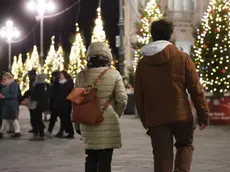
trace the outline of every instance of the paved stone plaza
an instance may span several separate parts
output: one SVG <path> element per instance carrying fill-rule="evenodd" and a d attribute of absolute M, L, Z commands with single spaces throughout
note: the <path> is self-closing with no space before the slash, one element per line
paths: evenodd
<path fill-rule="evenodd" d="M 28 141 L 29 134 L 26 133 L 30 129 L 29 122 L 28 113 L 25 109 L 21 109 L 20 120 L 23 136 L 20 140 L 14 140 L 7 138 L 3 140 L 0 140 L 0 172 L 84 172 L 84 146 L 78 135 L 75 140 L 71 140 L 49 139 L 43 142 L 32 142 Z M 138 119 L 130 116 L 125 116 L 121 118 L 121 124 L 123 136 L 123 148 L 115 151 L 113 163 L 113 172 L 153 172 L 152 163 L 152 159 L 150 143 L 148 136 L 147 137 Z M 211 126 L 205 131 L 201 132 L 197 129 L 196 133 L 195 144 L 195 154 L 192 168 L 192 172 L 230 172 L 230 127 Z"/>

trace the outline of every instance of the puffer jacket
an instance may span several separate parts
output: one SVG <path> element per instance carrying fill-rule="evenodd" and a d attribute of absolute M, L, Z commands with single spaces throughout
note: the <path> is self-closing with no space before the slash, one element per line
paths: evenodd
<path fill-rule="evenodd" d="M 180 122 L 184 122 L 193 120 L 193 117 L 188 97 L 187 90 L 190 95 L 196 110 L 198 116 L 198 120 L 200 124 L 208 125 L 209 117 L 209 113 L 208 108 L 203 91 L 203 89 L 199 81 L 198 75 L 192 60 L 186 53 L 180 51 L 173 45 L 167 41 L 156 41 L 147 45 L 141 49 L 144 57 L 140 61 L 136 70 L 135 83 L 135 87 L 134 91 L 136 104 L 139 116 L 145 128 L 153 127 L 158 125 L 162 125 Z"/>
<path fill-rule="evenodd" d="M 96 126 L 91 126 L 80 124 L 81 133 L 85 144 L 85 148 L 88 149 L 98 150 L 101 149 L 106 149 L 121 148 L 121 135 L 119 122 L 119 118 L 123 113 L 127 103 L 127 96 L 123 81 L 121 76 L 117 70 L 109 69 L 101 79 L 96 86 L 97 90 L 97 95 L 99 99 L 101 108 L 103 108 L 107 101 L 112 97 L 112 101 L 109 107 L 105 111 L 103 115 L 105 120 L 100 124 Z M 100 74 L 100 73 L 104 71 L 107 67 L 101 67 L 97 68 L 91 68 L 87 69 L 85 73 L 85 78 L 83 72 L 80 73 L 76 81 L 76 87 L 84 87 L 85 84 L 92 84 Z"/>
<path fill-rule="evenodd" d="M 5 97 L 6 98 L 2 99 L 3 104 L 1 110 L 1 114 L 3 119 L 10 120 L 15 120 L 17 118 L 18 110 L 19 110 L 18 105 L 18 85 L 16 81 L 13 81 L 10 85 L 4 86 L 1 91 L 1 95 L 2 93 Z"/>

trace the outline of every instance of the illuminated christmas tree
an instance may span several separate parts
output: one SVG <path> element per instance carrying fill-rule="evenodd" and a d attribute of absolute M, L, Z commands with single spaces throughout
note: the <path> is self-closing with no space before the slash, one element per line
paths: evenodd
<path fill-rule="evenodd" d="M 24 65 L 22 59 L 22 54 L 19 54 L 18 58 L 17 67 L 18 68 L 17 73 L 17 80 L 19 84 L 20 90 L 23 90 L 23 85 L 24 87 L 23 83 L 23 79 L 24 75 L 26 72 L 24 68 Z"/>
<path fill-rule="evenodd" d="M 104 42 L 108 43 L 108 41 L 106 39 L 106 35 L 103 27 L 103 23 L 101 15 L 101 10 L 100 6 L 97 10 L 97 19 L 95 21 L 95 26 L 93 30 L 93 34 L 91 40 L 91 42 Z"/>
<path fill-rule="evenodd" d="M 195 44 L 193 48 L 192 56 L 195 62 L 197 70 L 199 74 L 202 79 L 203 85 L 205 90 L 214 94 L 214 97 L 222 97 L 225 93 L 230 91 L 230 56 L 230 17 L 229 19 L 230 13 L 230 0 L 211 0 L 206 13 L 203 18 L 200 26 L 197 31 L 198 35 L 196 39 Z"/>
<path fill-rule="evenodd" d="M 14 56 L 13 65 L 12 63 L 11 72 L 14 76 L 14 79 L 17 79 L 18 77 L 18 63 L 17 65 L 18 61 L 17 56 Z"/>
<path fill-rule="evenodd" d="M 59 46 L 58 50 L 56 54 L 55 64 L 54 65 L 56 66 L 57 70 L 61 71 L 64 70 L 64 52 L 62 46 Z"/>
<path fill-rule="evenodd" d="M 149 0 L 146 5 L 145 10 L 144 7 L 140 5 L 139 11 L 141 15 L 141 19 L 139 23 L 137 23 L 137 42 L 133 45 L 135 50 L 134 66 L 134 70 L 135 70 L 138 63 L 142 56 L 141 56 L 140 52 L 140 48 L 147 44 L 151 42 L 151 35 L 149 31 L 150 31 L 151 23 L 154 21 L 156 21 L 162 18 L 163 16 L 160 10 L 160 8 L 156 1 L 157 0 Z"/>
<path fill-rule="evenodd" d="M 33 69 L 35 69 L 39 71 L 41 67 L 40 64 L 39 58 L 39 54 L 36 46 L 34 46 L 33 49 L 31 56 L 30 61 L 31 64 Z"/>
<path fill-rule="evenodd" d="M 52 72 L 58 70 L 58 66 L 56 66 L 56 62 L 55 64 L 56 58 L 55 42 L 55 40 L 54 42 L 55 36 L 52 36 L 51 39 L 51 44 L 49 52 L 48 51 L 48 56 L 46 58 L 45 63 L 43 67 L 42 72 L 47 75 L 47 82 L 51 81 L 50 80 L 50 79 Z"/>
<path fill-rule="evenodd" d="M 107 38 L 106 40 L 106 35 L 104 30 L 103 23 L 101 15 L 101 10 L 100 6 L 97 10 L 97 19 L 95 21 L 95 26 L 93 32 L 92 39 L 91 37 L 91 42 L 105 42 L 109 46 Z M 111 64 L 114 69 L 116 69 L 114 65 L 116 64 L 114 63 L 116 62 L 112 61 L 112 64 Z"/>
<path fill-rule="evenodd" d="M 22 83 L 23 85 L 21 89 L 22 94 L 24 94 L 28 89 L 29 91 L 29 79 L 28 72 L 33 68 L 31 59 L 30 54 L 31 53 L 27 53 L 26 56 L 27 56 L 26 60 L 24 64 L 24 70 L 23 79 Z"/>
<path fill-rule="evenodd" d="M 28 71 L 32 70 L 34 64 L 31 59 L 30 54 L 31 53 L 27 53 L 26 56 L 26 60 L 24 64 L 24 68 Z"/>
<path fill-rule="evenodd" d="M 83 69 L 85 68 L 87 64 L 86 57 L 86 49 L 80 32 L 78 24 L 76 24 L 76 34 L 75 39 L 72 46 L 69 58 L 69 62 L 68 71 L 70 75 L 74 78 L 76 78 L 77 74 Z"/>

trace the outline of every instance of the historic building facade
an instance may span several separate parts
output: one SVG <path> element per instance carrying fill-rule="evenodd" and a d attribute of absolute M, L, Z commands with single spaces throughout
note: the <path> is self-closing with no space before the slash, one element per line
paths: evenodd
<path fill-rule="evenodd" d="M 206 11 L 209 0 L 157 0 L 160 5 L 162 13 L 165 14 L 166 18 L 174 23 L 175 31 L 173 37 L 175 41 L 176 46 L 183 51 L 190 53 L 191 46 L 193 45 L 194 40 L 192 35 L 194 28 L 200 21 L 205 11 Z M 125 49 L 126 65 L 132 65 L 133 55 L 132 44 L 135 40 L 136 34 L 136 22 L 141 19 L 138 10 L 139 3 L 145 3 L 145 0 L 124 0 L 125 20 Z"/>

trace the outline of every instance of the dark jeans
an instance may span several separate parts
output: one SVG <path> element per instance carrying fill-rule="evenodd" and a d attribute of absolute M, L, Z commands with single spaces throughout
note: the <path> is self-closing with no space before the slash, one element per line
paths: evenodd
<path fill-rule="evenodd" d="M 61 124 L 60 131 L 58 132 L 63 133 L 64 131 L 70 135 L 74 135 L 74 131 L 73 124 L 71 119 L 71 115 L 68 113 L 63 113 L 58 116 L 60 116 Z"/>
<path fill-rule="evenodd" d="M 111 166 L 113 151 L 113 149 L 96 150 L 92 150 L 86 149 L 85 152 L 87 156 L 86 157 L 85 168 L 85 172 L 111 172 Z"/>
<path fill-rule="evenodd" d="M 177 148 L 175 163 L 174 168 L 174 172 L 190 172 L 190 168 L 192 161 L 193 149 L 194 151 L 193 142 L 193 135 L 195 127 L 193 121 L 189 122 L 184 122 L 167 125 L 163 125 L 150 128 L 149 133 L 151 138 L 153 150 L 154 160 L 154 171 L 157 172 L 172 172 L 173 170 L 174 157 L 173 154 L 173 138 L 174 136 L 176 142 L 175 144 L 176 150 Z"/>
<path fill-rule="evenodd" d="M 56 112 L 51 112 L 51 116 L 48 129 L 49 132 L 52 133 L 54 127 L 58 117 L 58 113 Z"/>
<path fill-rule="evenodd" d="M 44 137 L 44 124 L 42 118 L 42 111 L 38 109 L 34 109 L 36 110 L 30 110 L 31 114 L 31 122 L 33 130 L 34 135 L 37 136 Z"/>
<path fill-rule="evenodd" d="M 33 120 L 32 122 L 33 116 L 32 117 L 33 113 L 32 115 L 33 110 L 29 110 L 30 114 L 30 122 L 33 132 L 34 130 L 33 126 L 34 128 L 33 124 Z"/>
<path fill-rule="evenodd" d="M 0 110 L 0 128 L 2 124 L 2 120 L 1 111 L 1 107 Z"/>

